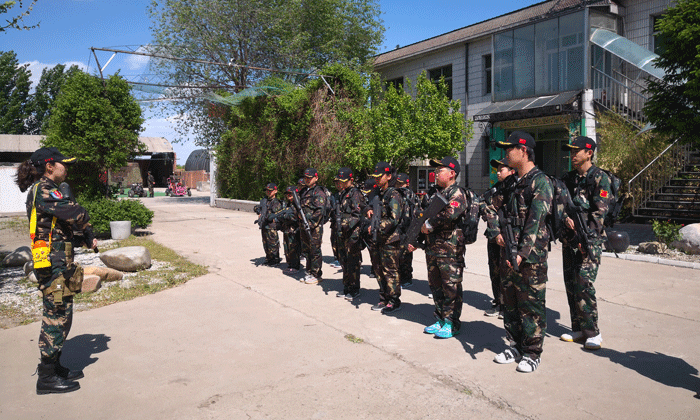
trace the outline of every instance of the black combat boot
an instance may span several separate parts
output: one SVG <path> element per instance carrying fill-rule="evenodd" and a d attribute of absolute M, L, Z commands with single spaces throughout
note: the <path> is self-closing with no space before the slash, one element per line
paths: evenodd
<path fill-rule="evenodd" d="M 77 390 L 81 387 L 78 382 L 68 381 L 59 376 L 56 372 L 56 363 L 48 363 L 42 357 L 42 361 L 38 366 L 37 371 L 38 373 L 37 386 L 36 390 L 38 395 L 53 393 L 65 393 Z"/>
<path fill-rule="evenodd" d="M 70 380 L 71 381 L 80 379 L 84 377 L 83 370 L 74 370 L 72 371 L 68 368 L 61 365 L 60 360 L 61 356 L 61 352 L 58 352 L 58 356 L 55 363 L 56 366 L 55 369 L 57 375 L 64 379 Z"/>

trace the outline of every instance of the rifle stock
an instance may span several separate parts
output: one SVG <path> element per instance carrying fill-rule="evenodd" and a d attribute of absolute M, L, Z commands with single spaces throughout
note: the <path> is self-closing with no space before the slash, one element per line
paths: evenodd
<path fill-rule="evenodd" d="M 307 233 L 308 236 L 311 237 L 311 230 L 310 226 L 301 206 L 299 197 L 296 191 L 292 191 L 293 197 L 293 204 L 302 220 L 302 223 L 304 228 Z"/>
<path fill-rule="evenodd" d="M 504 214 L 503 209 L 499 209 L 498 212 L 501 234 L 505 243 L 505 251 L 506 257 L 511 264 L 514 271 L 519 272 L 519 267 L 517 261 L 517 248 L 518 244 L 516 243 L 513 228 Z"/>
<path fill-rule="evenodd" d="M 372 209 L 373 213 L 370 224 L 371 228 L 372 237 L 372 241 L 376 244 L 378 239 L 378 232 L 382 214 L 382 208 L 380 199 L 379 195 L 375 195 L 372 200 Z"/>
<path fill-rule="evenodd" d="M 409 244 L 418 247 L 418 238 L 421 228 L 427 219 L 435 216 L 447 206 L 448 201 L 444 195 L 438 192 L 436 192 L 431 198 L 427 208 L 418 212 L 417 217 L 412 220 L 404 239 L 404 244 Z"/>
<path fill-rule="evenodd" d="M 581 207 L 577 206 L 570 200 L 566 204 L 566 213 L 573 219 L 576 236 L 576 240 L 580 246 L 583 254 L 590 256 L 590 251 L 592 240 L 592 234 L 588 228 L 587 223 L 584 217 L 584 211 Z"/>

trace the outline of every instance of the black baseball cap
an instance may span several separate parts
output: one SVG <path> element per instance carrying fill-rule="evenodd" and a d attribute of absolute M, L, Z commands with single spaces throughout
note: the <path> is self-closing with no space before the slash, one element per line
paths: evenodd
<path fill-rule="evenodd" d="M 304 177 L 318 177 L 318 173 L 317 173 L 316 169 L 312 168 L 307 168 L 304 172 Z"/>
<path fill-rule="evenodd" d="M 363 192 L 367 192 L 366 193 L 376 188 L 376 182 L 374 179 L 370 178 L 368 178 L 363 184 Z"/>
<path fill-rule="evenodd" d="M 30 160 L 35 167 L 40 167 L 47 163 L 56 162 L 67 164 L 71 164 L 76 162 L 76 158 L 69 158 L 63 155 L 57 148 L 53 147 L 42 147 L 34 152 L 30 157 Z"/>
<path fill-rule="evenodd" d="M 501 159 L 502 160 L 493 159 L 490 161 L 490 165 L 494 168 L 498 169 L 499 166 L 505 166 L 510 168 L 510 167 L 506 162 L 505 158 Z"/>
<path fill-rule="evenodd" d="M 507 148 L 517 146 L 526 146 L 529 148 L 534 149 L 536 144 L 534 138 L 529 134 L 523 131 L 515 131 L 503 142 L 500 141 L 495 144 L 501 148 Z"/>
<path fill-rule="evenodd" d="M 385 174 L 392 174 L 392 168 L 390 164 L 386 162 L 381 161 L 376 164 L 374 172 L 373 177 L 379 177 Z"/>
<path fill-rule="evenodd" d="M 349 180 L 353 178 L 353 174 L 351 169 L 347 167 L 343 167 L 338 170 L 337 177 L 336 175 L 335 180 L 344 182 Z"/>
<path fill-rule="evenodd" d="M 287 187 L 286 187 L 285 191 L 285 195 L 287 193 L 291 194 L 295 192 L 299 193 L 298 192 L 298 187 L 296 186 L 291 185 Z"/>
<path fill-rule="evenodd" d="M 455 171 L 456 174 L 459 174 L 460 170 L 460 166 L 458 161 L 454 157 L 450 156 L 447 156 L 440 160 L 432 159 L 430 161 L 430 166 L 435 167 L 446 167 Z"/>
<path fill-rule="evenodd" d="M 277 185 L 274 183 L 268 183 L 265 189 L 269 191 L 271 191 L 277 189 Z"/>
<path fill-rule="evenodd" d="M 567 151 L 572 150 L 577 151 L 581 149 L 595 151 L 596 145 L 595 141 L 588 137 L 583 136 L 579 136 L 574 138 L 571 144 L 566 144 L 562 146 L 562 150 Z"/>
<path fill-rule="evenodd" d="M 407 184 L 410 182 L 409 175 L 405 173 L 398 173 L 397 176 L 396 181 L 402 183 Z"/>

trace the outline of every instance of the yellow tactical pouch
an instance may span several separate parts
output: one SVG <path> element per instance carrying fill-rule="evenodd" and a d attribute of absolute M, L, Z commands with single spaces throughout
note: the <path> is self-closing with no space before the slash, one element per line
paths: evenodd
<path fill-rule="evenodd" d="M 50 257 L 50 247 L 46 242 L 42 240 L 38 240 L 33 243 L 32 249 L 33 265 L 35 269 L 46 268 L 51 266 Z"/>

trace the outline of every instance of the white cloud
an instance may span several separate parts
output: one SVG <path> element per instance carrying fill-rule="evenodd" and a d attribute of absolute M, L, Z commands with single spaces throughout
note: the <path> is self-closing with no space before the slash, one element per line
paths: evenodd
<path fill-rule="evenodd" d="M 150 57 L 140 55 L 132 54 L 128 54 L 125 60 L 126 64 L 130 70 L 139 70 L 143 69 L 147 67 L 150 61 Z M 148 53 L 148 46 L 141 46 L 135 51 L 141 53 Z"/>
<path fill-rule="evenodd" d="M 40 79 L 43 69 L 47 68 L 51 68 L 55 67 L 58 63 L 49 64 L 47 63 L 42 63 L 35 60 L 19 64 L 23 65 L 28 64 L 28 68 L 31 72 L 30 80 L 32 84 L 31 89 L 33 92 Z M 73 65 L 79 66 L 77 67 L 84 71 L 87 71 L 87 65 L 81 62 L 72 61 L 59 64 L 65 64 L 67 70 Z"/>

